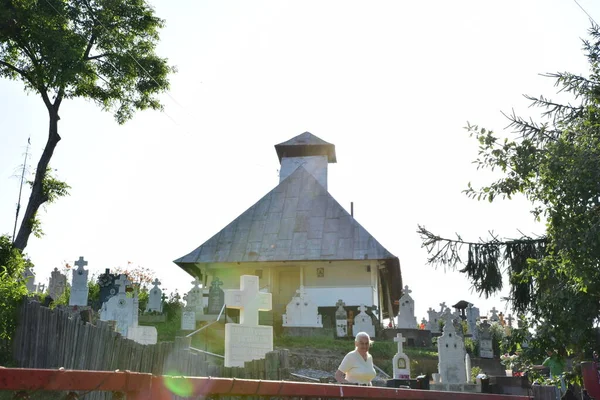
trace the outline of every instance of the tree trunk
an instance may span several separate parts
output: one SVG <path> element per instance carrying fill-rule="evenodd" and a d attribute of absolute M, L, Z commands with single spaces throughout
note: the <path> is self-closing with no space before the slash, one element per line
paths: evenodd
<path fill-rule="evenodd" d="M 58 107 L 54 107 L 48 107 L 49 117 L 49 131 L 48 140 L 37 166 L 33 186 L 23 218 L 17 235 L 14 241 L 14 247 L 22 251 L 26 248 L 28 241 L 33 229 L 33 222 L 41 205 L 46 202 L 48 198 L 43 189 L 43 184 L 49 163 L 56 146 L 61 138 L 58 133 Z"/>

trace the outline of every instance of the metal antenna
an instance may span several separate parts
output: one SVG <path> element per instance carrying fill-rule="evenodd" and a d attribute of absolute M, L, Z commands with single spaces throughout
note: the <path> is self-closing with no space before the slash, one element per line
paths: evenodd
<path fill-rule="evenodd" d="M 16 209 L 16 214 L 12 240 L 13 245 L 15 241 L 15 240 L 17 224 L 20 210 L 21 202 L 22 189 L 24 181 L 24 178 L 26 167 L 28 156 L 29 149 L 30 145 L 30 136 L 28 139 L 28 143 L 26 149 L 24 162 L 23 164 L 21 180 L 18 198 L 18 201 Z"/>

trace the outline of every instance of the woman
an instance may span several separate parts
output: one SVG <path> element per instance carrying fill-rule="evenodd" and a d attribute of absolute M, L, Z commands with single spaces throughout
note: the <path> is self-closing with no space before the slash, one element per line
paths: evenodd
<path fill-rule="evenodd" d="M 364 386 L 372 386 L 371 381 L 376 375 L 372 357 L 368 351 L 372 342 L 369 336 L 366 332 L 359 332 L 355 338 L 355 350 L 348 353 L 344 358 L 335 374 L 335 378 L 337 382 L 347 384 L 352 384 Z"/>

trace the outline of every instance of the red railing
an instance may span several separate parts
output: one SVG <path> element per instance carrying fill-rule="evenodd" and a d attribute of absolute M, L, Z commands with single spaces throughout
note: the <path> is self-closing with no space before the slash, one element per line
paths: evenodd
<path fill-rule="evenodd" d="M 346 385 L 257 380 L 230 378 L 153 376 L 145 373 L 124 372 L 26 369 L 0 368 L 0 390 L 33 392 L 42 391 L 107 391 L 125 393 L 128 400 L 164 400 L 171 399 L 173 394 L 184 397 L 213 396 L 226 396 L 279 397 L 283 398 L 290 397 L 373 399 L 440 400 L 449 399 L 458 400 L 475 400 L 479 399 L 494 400 L 531 400 L 530 396 L 512 396 L 489 394 L 454 392 L 444 392 L 423 390 L 351 386 Z"/>

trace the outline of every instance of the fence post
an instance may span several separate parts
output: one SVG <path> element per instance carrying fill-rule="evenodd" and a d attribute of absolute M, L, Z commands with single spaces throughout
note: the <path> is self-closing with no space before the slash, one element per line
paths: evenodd
<path fill-rule="evenodd" d="M 278 368 L 279 370 L 279 352 L 277 351 L 266 352 L 265 365 L 265 375 L 267 380 L 279 380 Z"/>
<path fill-rule="evenodd" d="M 278 352 L 280 352 L 279 359 L 279 379 L 282 380 L 288 380 L 290 371 L 289 366 L 289 353 L 290 353 L 288 349 L 283 349 Z"/>

